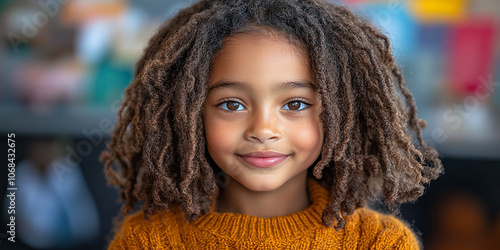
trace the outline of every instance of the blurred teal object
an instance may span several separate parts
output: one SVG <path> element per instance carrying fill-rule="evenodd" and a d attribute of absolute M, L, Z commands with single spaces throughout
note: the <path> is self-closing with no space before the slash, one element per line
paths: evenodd
<path fill-rule="evenodd" d="M 0 11 L 5 9 L 8 6 L 15 2 L 14 0 L 3 0 L 1 1 L 0 2 Z"/>
<path fill-rule="evenodd" d="M 133 78 L 133 65 L 128 65 L 124 63 L 118 63 L 114 61 L 109 57 L 97 64 L 93 69 L 91 80 L 94 87 L 91 96 L 91 103 L 102 104 L 106 105 L 111 103 L 116 100 L 121 98 L 125 88 L 130 84 Z"/>

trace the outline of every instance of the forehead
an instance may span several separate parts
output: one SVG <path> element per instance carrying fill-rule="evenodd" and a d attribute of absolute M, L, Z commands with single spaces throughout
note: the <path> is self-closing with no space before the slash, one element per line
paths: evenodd
<path fill-rule="evenodd" d="M 306 51 L 302 48 L 291 42 L 286 38 L 275 32 L 257 33 L 252 32 L 250 33 L 241 33 L 233 35 L 225 40 L 221 49 L 212 64 L 210 75 L 212 82 L 222 79 L 227 80 L 233 80 L 253 82 L 254 81 L 273 82 L 296 81 L 303 81 L 312 82 L 308 56 Z"/>
<path fill-rule="evenodd" d="M 219 58 L 243 47 L 246 47 L 251 44 L 259 46 L 271 46 L 278 47 L 283 50 L 287 50 L 297 56 L 300 57 L 309 65 L 309 57 L 304 45 L 296 38 L 270 28 L 260 27 L 246 27 L 239 31 L 224 39 L 222 47 L 217 53 L 214 59 L 214 63 Z"/>

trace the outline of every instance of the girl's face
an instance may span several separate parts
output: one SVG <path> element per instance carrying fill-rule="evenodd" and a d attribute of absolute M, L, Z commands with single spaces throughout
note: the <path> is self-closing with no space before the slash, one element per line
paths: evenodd
<path fill-rule="evenodd" d="M 204 109 L 204 121 L 208 150 L 215 163 L 233 179 L 251 191 L 272 191 L 302 174 L 306 174 L 308 167 L 312 165 L 320 154 L 323 141 L 322 125 L 319 118 L 321 106 L 314 84 L 306 52 L 274 34 L 267 36 L 248 34 L 238 34 L 225 41 L 219 56 L 214 60 L 210 74 L 210 86 Z"/>

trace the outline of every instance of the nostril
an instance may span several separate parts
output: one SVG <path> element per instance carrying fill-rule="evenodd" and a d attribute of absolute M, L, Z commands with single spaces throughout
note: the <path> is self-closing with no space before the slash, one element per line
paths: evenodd
<path fill-rule="evenodd" d="M 250 136 L 245 137 L 250 141 L 262 143 L 269 141 L 274 141 L 279 140 L 280 136 L 276 133 L 275 133 L 264 132 L 259 134 L 255 133 L 248 135 Z"/>
<path fill-rule="evenodd" d="M 281 135 L 280 129 L 278 127 L 275 119 L 269 114 L 265 112 L 257 112 L 253 118 L 254 119 L 248 120 L 248 126 L 245 132 L 245 138 L 250 141 L 258 143 L 264 143 L 270 141 L 275 141 L 280 139 Z"/>

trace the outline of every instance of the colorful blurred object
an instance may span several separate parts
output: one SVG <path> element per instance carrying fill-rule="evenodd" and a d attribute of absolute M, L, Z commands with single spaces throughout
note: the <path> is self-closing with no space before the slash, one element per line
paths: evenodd
<path fill-rule="evenodd" d="M 422 22 L 455 22 L 461 20 L 466 16 L 467 10 L 467 0 L 413 0 L 409 1 L 406 1 L 411 11 L 418 20 Z"/>
<path fill-rule="evenodd" d="M 485 81 L 492 72 L 494 68 L 495 56 L 495 42 L 497 29 L 495 20 L 491 19 L 468 19 L 467 22 L 460 23 L 452 26 L 448 43 L 448 58 L 447 63 L 449 66 L 448 78 L 450 89 L 453 93 L 461 95 L 471 95 L 476 93 L 476 91 L 485 91 L 492 92 L 492 83 Z"/>

